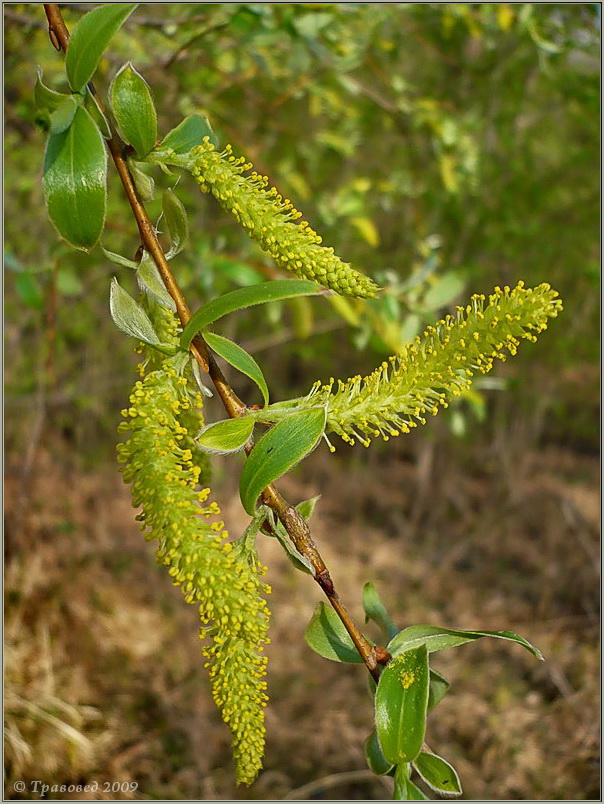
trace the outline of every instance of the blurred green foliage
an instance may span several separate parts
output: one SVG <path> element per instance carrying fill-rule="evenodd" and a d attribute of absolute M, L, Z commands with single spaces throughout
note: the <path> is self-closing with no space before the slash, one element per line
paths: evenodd
<path fill-rule="evenodd" d="M 525 349 L 506 372 L 510 391 L 499 404 L 501 426 L 518 415 L 532 416 L 536 396 L 541 410 L 532 435 L 597 450 L 599 247 L 599 18 L 596 4 L 306 4 L 141 4 L 112 42 L 94 81 L 103 94 L 124 62 L 130 59 L 153 89 L 161 137 L 194 111 L 208 116 L 221 144 L 231 143 L 292 200 L 335 252 L 386 287 L 383 297 L 369 302 L 299 300 L 233 319 L 226 335 L 237 338 L 261 363 L 276 397 L 304 390 L 311 379 L 365 371 L 465 295 L 523 279 L 531 286 L 546 280 L 561 293 L 566 311 L 536 347 Z M 81 445 L 109 439 L 132 376 L 130 348 L 107 315 L 110 276 L 134 291 L 128 271 L 109 264 L 98 247 L 91 255 L 78 254 L 59 242 L 44 209 L 40 177 L 44 148 L 33 97 L 37 66 L 49 88 L 66 90 L 62 57 L 49 44 L 42 5 L 16 4 L 5 7 L 5 226 L 6 379 L 9 410 L 20 410 L 40 388 L 49 389 L 64 407 L 66 427 L 79 428 Z M 191 212 L 191 247 L 174 261 L 174 270 L 193 308 L 213 295 L 275 275 L 268 259 L 189 179 L 154 174 L 158 190 L 173 187 Z M 110 176 L 105 248 L 132 258 L 138 248 L 137 231 L 115 175 Z M 70 30 L 89 7 L 72 3 L 63 10 Z M 161 230 L 161 191 L 147 208 Z M 475 399 L 467 403 L 478 414 L 484 407 Z"/>

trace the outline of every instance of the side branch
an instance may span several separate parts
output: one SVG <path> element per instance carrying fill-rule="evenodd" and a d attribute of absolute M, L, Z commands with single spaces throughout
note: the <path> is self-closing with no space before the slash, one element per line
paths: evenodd
<path fill-rule="evenodd" d="M 370 673 L 376 681 L 379 677 L 379 666 L 389 662 L 390 656 L 385 649 L 371 646 L 353 621 L 337 593 L 329 572 L 311 536 L 307 522 L 280 494 L 272 484 L 262 492 L 262 501 L 271 508 L 282 523 L 295 547 L 312 565 L 315 579 L 327 597 L 345 627 Z M 137 224 L 144 249 L 150 253 L 159 271 L 166 288 L 175 303 L 178 316 L 184 328 L 191 316 L 190 310 L 174 276 L 143 204 L 138 194 L 124 154 L 125 146 L 109 119 L 111 136 L 107 144 Z M 191 352 L 204 372 L 209 375 L 230 417 L 235 418 L 244 414 L 247 408 L 230 386 L 202 338 L 198 335 L 191 344 Z M 69 41 L 69 33 L 57 4 L 44 4 L 51 42 L 56 49 L 66 52 Z M 104 109 L 94 85 L 90 82 L 88 86 L 102 110 Z M 247 452 L 251 451 L 253 444 L 248 444 Z"/>

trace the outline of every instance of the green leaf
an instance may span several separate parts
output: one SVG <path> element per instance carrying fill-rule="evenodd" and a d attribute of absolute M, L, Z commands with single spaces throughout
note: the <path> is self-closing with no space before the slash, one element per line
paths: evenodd
<path fill-rule="evenodd" d="M 380 745 L 386 760 L 394 764 L 413 761 L 418 755 L 424 741 L 429 690 L 429 677 L 428 652 L 425 644 L 415 649 L 406 651 L 393 659 L 387 666 L 380 676 L 375 698 L 377 732 Z"/>
<path fill-rule="evenodd" d="M 166 255 L 167 259 L 171 259 L 187 247 L 189 239 L 189 230 L 188 217 L 184 206 L 171 189 L 168 189 L 163 193 L 162 204 L 163 213 L 167 228 L 170 241 L 170 248 Z"/>
<path fill-rule="evenodd" d="M 268 509 L 272 527 L 272 533 L 268 534 L 276 537 L 285 551 L 288 559 L 294 568 L 314 577 L 315 574 L 312 563 L 301 553 L 297 549 L 290 539 L 288 533 L 283 525 L 274 515 L 270 516 L 272 512 Z"/>
<path fill-rule="evenodd" d="M 315 448 L 325 428 L 326 414 L 323 407 L 308 409 L 291 415 L 273 427 L 269 431 L 256 445 L 248 457 L 240 477 L 240 495 L 243 506 L 247 513 L 253 514 L 256 501 L 263 490 L 271 483 L 284 474 Z"/>
<path fill-rule="evenodd" d="M 173 311 L 176 311 L 176 304 L 166 289 L 155 263 L 148 252 L 144 252 L 137 269 L 137 280 L 142 290 L 149 293 L 154 297 L 162 304 Z"/>
<path fill-rule="evenodd" d="M 269 402 L 269 393 L 266 381 L 261 369 L 253 357 L 246 352 L 242 347 L 230 340 L 217 334 L 205 331 L 203 334 L 204 339 L 209 347 L 239 371 L 250 378 L 259 388 L 262 394 L 265 407 Z"/>
<path fill-rule="evenodd" d="M 72 89 L 76 92 L 81 92 L 87 83 L 92 77 L 103 54 L 111 39 L 117 31 L 134 10 L 138 4 L 118 4 L 101 5 L 83 16 L 72 33 L 66 53 L 65 64 L 68 81 Z"/>
<path fill-rule="evenodd" d="M 146 81 L 134 68 L 131 63 L 126 63 L 116 75 L 111 84 L 109 94 L 112 109 L 125 142 L 133 146 L 139 158 L 144 158 L 155 145 L 157 138 L 157 116 L 150 89 Z"/>
<path fill-rule="evenodd" d="M 445 648 L 458 646 L 482 637 L 492 637 L 516 642 L 531 652 L 537 658 L 543 661 L 543 656 L 540 651 L 519 635 L 509 631 L 466 631 L 442 628 L 428 625 L 416 625 L 401 631 L 390 643 L 387 648 L 393 656 L 425 643 L 429 652 L 434 652 Z"/>
<path fill-rule="evenodd" d="M 208 136 L 211 142 L 217 146 L 217 140 L 206 117 L 196 113 L 185 118 L 178 126 L 170 131 L 164 138 L 161 145 L 162 149 L 169 148 L 178 154 L 188 153 L 195 145 L 200 145 L 203 141 L 204 137 Z"/>
<path fill-rule="evenodd" d="M 43 84 L 42 79 L 42 72 L 38 69 L 37 79 L 34 91 L 34 100 L 37 107 L 41 112 L 45 112 L 52 113 L 70 96 L 64 93 L 60 93 L 50 89 Z"/>
<path fill-rule="evenodd" d="M 212 423 L 203 428 L 194 440 L 204 452 L 219 454 L 228 454 L 239 451 L 243 448 L 253 432 L 255 421 L 246 417 L 240 417 Z"/>
<path fill-rule="evenodd" d="M 464 289 L 466 284 L 464 277 L 457 273 L 453 272 L 448 272 L 437 278 L 434 284 L 428 289 L 423 298 L 422 303 L 423 307 L 430 311 L 438 309 L 447 305 L 453 301 Z"/>
<path fill-rule="evenodd" d="M 429 691 L 428 710 L 432 709 L 443 699 L 449 688 L 450 682 L 436 670 L 430 667 L 430 684 Z"/>
<path fill-rule="evenodd" d="M 392 770 L 394 765 L 386 760 L 379 744 L 375 728 L 365 741 L 365 757 L 370 770 L 377 775 L 388 775 Z"/>
<path fill-rule="evenodd" d="M 370 618 L 379 626 L 389 640 L 398 634 L 400 629 L 395 626 L 379 596 L 373 584 L 369 582 L 364 585 L 363 594 L 363 606 L 366 616 L 366 623 Z"/>
<path fill-rule="evenodd" d="M 80 295 L 83 291 L 83 284 L 77 272 L 72 268 L 68 266 L 62 266 L 57 273 L 56 279 L 57 289 L 60 294 L 64 296 L 75 296 Z"/>
<path fill-rule="evenodd" d="M 37 278 L 29 271 L 23 270 L 17 275 L 16 282 L 16 291 L 22 302 L 32 309 L 42 309 L 44 302 L 44 296 Z"/>
<path fill-rule="evenodd" d="M 143 309 L 119 284 L 115 277 L 111 281 L 110 296 L 110 312 L 115 323 L 123 332 L 144 342 L 151 345 L 159 345 L 160 341 L 147 314 Z"/>
<path fill-rule="evenodd" d="M 422 751 L 413 762 L 413 766 L 422 778 L 436 793 L 448 797 L 461 795 L 462 790 L 458 775 L 454 768 L 447 762 L 439 756 L 428 752 Z"/>
<path fill-rule="evenodd" d="M 248 287 L 240 288 L 216 298 L 195 312 L 187 324 L 181 336 L 181 346 L 187 350 L 196 333 L 215 321 L 231 312 L 264 303 L 305 295 L 320 295 L 322 292 L 315 282 L 307 280 L 273 280 Z"/>
<path fill-rule="evenodd" d="M 409 778 L 410 771 L 410 767 L 408 763 L 401 763 L 396 768 L 394 775 L 395 782 L 393 800 L 402 800 L 406 801 L 413 800 L 430 800 Z"/>
<path fill-rule="evenodd" d="M 107 259 L 114 264 L 124 267 L 134 269 L 138 267 L 139 263 L 133 260 L 131 260 L 116 253 L 110 251 L 106 249 L 101 245 L 100 247 L 102 252 Z"/>
<path fill-rule="evenodd" d="M 301 502 L 297 506 L 296 504 L 296 509 L 304 519 L 308 522 L 313 514 L 316 504 L 322 496 L 317 494 L 317 496 Z"/>
<path fill-rule="evenodd" d="M 155 192 L 155 183 L 153 177 L 144 172 L 132 157 L 127 159 L 129 169 L 136 187 L 136 189 L 142 201 L 146 203 L 154 200 Z"/>
<path fill-rule="evenodd" d="M 423 793 L 411 780 L 407 780 L 406 785 L 406 791 L 405 800 L 430 800 L 428 796 Z"/>
<path fill-rule="evenodd" d="M 335 661 L 361 664 L 363 661 L 343 624 L 335 612 L 323 602 L 320 602 L 311 619 L 305 633 L 305 639 L 310 648 L 325 658 Z"/>
<path fill-rule="evenodd" d="M 104 139 L 109 140 L 112 135 L 108 121 L 104 113 L 101 109 L 95 96 L 87 88 L 84 98 L 84 105 L 87 110 L 98 127 Z"/>
<path fill-rule="evenodd" d="M 71 124 L 74 118 L 76 112 L 79 105 L 74 95 L 67 95 L 63 100 L 50 115 L 50 134 L 58 134 L 64 132 Z"/>
<path fill-rule="evenodd" d="M 71 126 L 63 132 L 49 135 L 44 161 L 43 178 L 44 191 L 50 219 L 61 236 L 75 247 L 88 251 L 96 244 L 104 228 L 106 209 L 107 156 L 103 140 L 98 128 L 84 107 L 77 107 Z"/>

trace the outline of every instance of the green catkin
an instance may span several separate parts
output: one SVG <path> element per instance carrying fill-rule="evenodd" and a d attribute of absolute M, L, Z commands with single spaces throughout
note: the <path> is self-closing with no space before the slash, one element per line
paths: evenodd
<path fill-rule="evenodd" d="M 265 677 L 267 658 L 262 654 L 268 639 L 269 612 L 263 596 L 271 590 L 261 579 L 266 569 L 260 565 L 256 555 L 239 543 L 227 542 L 228 534 L 218 517 L 221 512 L 216 503 L 208 502 L 209 489 L 199 488 L 200 469 L 193 459 L 191 435 L 184 423 L 191 411 L 192 401 L 186 389 L 187 381 L 165 360 L 161 368 L 153 370 L 135 383 L 119 431 L 128 433 L 128 440 L 118 446 L 118 456 L 124 481 L 131 483 L 133 506 L 142 508 L 138 518 L 146 539 L 159 541 L 156 557 L 159 563 L 166 566 L 174 584 L 180 586 L 187 602 L 198 605 L 202 623 L 201 636 L 214 699 L 232 733 L 238 782 L 250 784 L 261 769 L 265 735 L 264 711 L 267 701 Z"/>
<path fill-rule="evenodd" d="M 321 245 L 321 238 L 306 221 L 299 221 L 301 215 L 288 200 L 283 198 L 274 187 L 268 188 L 268 178 L 255 172 L 245 175 L 253 166 L 242 157 L 234 158 L 230 144 L 221 152 L 217 152 L 207 136 L 201 145 L 194 147 L 189 154 L 191 161 L 190 169 L 195 180 L 204 192 L 211 192 L 223 208 L 232 214 L 249 235 L 271 256 L 279 267 L 297 276 L 315 281 L 340 294 L 364 298 L 374 297 L 378 289 L 373 281 L 339 259 L 332 249 Z"/>
<path fill-rule="evenodd" d="M 546 283 L 528 290 L 521 281 L 514 289 L 497 287 L 487 300 L 484 295 L 474 295 L 466 308 L 458 307 L 455 316 L 450 315 L 425 331 L 422 339 L 418 337 L 401 354 L 390 357 L 370 375 L 363 378 L 356 376 L 344 382 L 338 381 L 335 391 L 333 378 L 327 385 L 316 383 L 298 406 L 325 405 L 327 410 L 327 429 L 352 445 L 357 441 L 368 446 L 372 438 L 381 436 L 384 440 L 408 432 L 419 424 L 425 424 L 427 414 L 436 415 L 440 408 L 446 408 L 450 400 L 469 388 L 476 373 L 487 373 L 493 366 L 495 359 L 505 361 L 507 354 L 515 355 L 521 339 L 536 340 L 538 334 L 546 329 L 549 318 L 557 316 L 562 307 L 558 294 Z M 263 411 L 264 418 L 270 422 L 270 407 Z"/>

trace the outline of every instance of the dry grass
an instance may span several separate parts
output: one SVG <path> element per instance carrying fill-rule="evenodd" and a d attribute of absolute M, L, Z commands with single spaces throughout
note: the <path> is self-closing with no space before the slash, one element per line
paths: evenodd
<path fill-rule="evenodd" d="M 312 653 L 303 642 L 304 628 L 321 594 L 309 578 L 293 571 L 276 542 L 264 539 L 260 545 L 273 588 L 266 769 L 249 791 L 233 787 L 228 735 L 211 703 L 198 645 L 196 615 L 153 561 L 153 549 L 138 535 L 127 492 L 112 466 L 82 473 L 67 452 L 38 450 L 24 479 L 21 459 L 7 458 L 6 654 L 6 798 L 15 798 L 14 781 L 39 779 L 48 783 L 137 782 L 136 798 L 219 800 L 233 798 L 280 800 L 295 797 L 353 800 L 389 798 L 388 781 L 367 774 L 362 745 L 371 725 L 371 704 L 362 667 L 333 664 Z M 430 719 L 429 743 L 458 767 L 467 799 L 599 799 L 598 746 L 599 677 L 597 540 L 599 517 L 598 460 L 560 451 L 532 453 L 506 463 L 519 471 L 504 473 L 497 445 L 474 452 L 471 462 L 421 440 L 400 441 L 389 454 L 343 451 L 333 460 L 318 452 L 282 487 L 293 500 L 323 493 L 313 530 L 343 597 L 360 623 L 362 583 L 372 580 L 400 625 L 428 622 L 456 627 L 511 628 L 542 648 L 547 660 L 542 665 L 517 646 L 485 641 L 437 655 L 435 664 L 452 682 L 451 691 Z M 234 534 L 245 523 L 231 480 L 218 480 L 226 521 Z M 95 797 L 113 799 L 124 796 L 101 792 Z"/>

